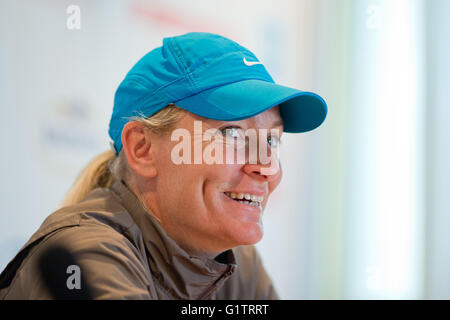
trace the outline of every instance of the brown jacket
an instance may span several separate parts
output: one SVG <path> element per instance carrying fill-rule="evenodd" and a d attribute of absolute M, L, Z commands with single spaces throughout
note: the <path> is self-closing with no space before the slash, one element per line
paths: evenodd
<path fill-rule="evenodd" d="M 152 216 L 143 208 L 135 196 L 123 182 L 116 182 L 111 189 L 95 189 L 79 204 L 61 209 L 50 215 L 0 275 L 0 299 L 52 299 L 51 295 L 38 271 L 37 264 L 39 255 L 52 245 L 63 244 L 72 253 L 76 254 L 83 276 L 92 289 L 94 298 L 99 299 L 279 299 L 254 246 L 245 246 L 226 251 L 216 258 L 196 257 L 190 256 L 171 239 Z"/>

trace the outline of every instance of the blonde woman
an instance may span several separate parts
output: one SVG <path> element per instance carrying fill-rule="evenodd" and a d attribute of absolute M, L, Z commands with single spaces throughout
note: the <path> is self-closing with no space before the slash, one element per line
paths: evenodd
<path fill-rule="evenodd" d="M 278 299 L 277 294 L 254 246 L 263 236 L 262 215 L 270 195 L 280 182 L 282 174 L 276 155 L 282 132 L 305 132 L 315 129 L 324 121 L 327 111 L 326 103 L 318 95 L 275 84 L 263 65 L 252 52 L 222 36 L 205 33 L 191 33 L 164 39 L 162 46 L 149 52 L 131 69 L 116 91 L 109 132 L 112 142 L 112 150 L 101 154 L 86 167 L 66 197 L 63 208 L 50 215 L 0 275 L 0 298 L 5 299 L 44 299 L 61 298 L 54 286 L 69 292 L 89 289 L 88 295 L 78 297 L 101 299 Z M 58 258 L 46 261 L 44 255 L 56 246 L 62 247 L 76 263 L 74 271 L 83 276 L 83 287 L 74 279 L 45 276 L 44 268 L 52 263 L 70 276 L 64 264 L 58 264 Z"/>

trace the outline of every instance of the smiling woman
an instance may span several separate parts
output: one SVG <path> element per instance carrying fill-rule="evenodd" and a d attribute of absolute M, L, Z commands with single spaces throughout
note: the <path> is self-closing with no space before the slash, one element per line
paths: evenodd
<path fill-rule="evenodd" d="M 275 84 L 262 63 L 248 50 L 227 38 L 207 33 L 191 33 L 164 39 L 163 46 L 150 51 L 129 72 L 116 91 L 109 131 L 113 149 L 100 155 L 86 167 L 66 197 L 63 208 L 50 215 L 0 275 L 0 299 L 40 299 L 61 298 L 55 292 L 71 293 L 64 280 L 47 281 L 39 272 L 46 253 L 56 245 L 64 247 L 74 258 L 93 298 L 100 299 L 274 299 L 278 297 L 254 246 L 263 236 L 263 212 L 271 193 L 278 185 L 282 176 L 277 155 L 281 132 L 306 132 L 319 126 L 325 119 L 327 108 L 323 99 L 316 95 Z M 174 155 L 190 158 L 191 153 L 194 161 L 178 161 Z M 211 161 L 220 154 L 226 155 L 227 161 Z M 178 144 L 181 131 L 184 135 L 182 149 Z M 210 158 L 204 162 L 205 151 Z"/>
<path fill-rule="evenodd" d="M 123 151 L 126 157 L 128 166 L 132 169 L 128 178 L 128 184 L 140 196 L 141 200 L 165 230 L 177 243 L 190 252 L 203 252 L 217 255 L 221 252 L 240 245 L 257 243 L 262 236 L 262 211 L 270 194 L 278 184 L 281 178 L 281 171 L 278 170 L 269 175 L 264 175 L 261 171 L 266 165 L 256 163 L 208 164 L 204 162 L 175 164 L 171 158 L 173 149 L 178 142 L 170 141 L 169 135 L 159 135 L 142 129 L 140 123 L 130 122 L 125 125 L 122 135 Z M 267 129 L 280 118 L 278 108 L 272 108 L 251 118 L 229 122 L 227 126 L 232 125 L 248 129 Z M 195 144 L 195 124 L 200 117 L 188 112 L 183 118 L 176 123 L 176 128 L 181 128 L 188 133 L 193 145 Z M 225 194 L 247 195 L 247 200 L 235 201 Z M 208 120 L 208 126 L 221 126 L 224 121 Z M 258 205 L 248 201 L 253 197 L 264 198 Z M 223 148 L 225 153 L 230 147 L 224 144 L 219 148 Z M 200 140 L 204 147 L 211 142 Z"/>

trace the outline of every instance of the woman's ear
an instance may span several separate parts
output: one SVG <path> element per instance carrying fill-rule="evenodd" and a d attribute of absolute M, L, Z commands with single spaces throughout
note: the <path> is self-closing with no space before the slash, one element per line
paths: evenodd
<path fill-rule="evenodd" d="M 124 126 L 121 137 L 123 148 L 125 154 L 130 168 L 142 177 L 151 178 L 156 176 L 157 172 L 155 164 L 156 144 L 152 140 L 150 131 L 142 124 L 137 121 L 131 121 Z"/>

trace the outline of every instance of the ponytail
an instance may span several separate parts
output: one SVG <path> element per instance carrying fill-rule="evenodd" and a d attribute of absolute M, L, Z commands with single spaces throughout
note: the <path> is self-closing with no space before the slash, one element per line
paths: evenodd
<path fill-rule="evenodd" d="M 108 150 L 95 157 L 82 171 L 66 195 L 62 202 L 62 206 L 70 206 L 78 203 L 91 191 L 96 188 L 107 188 L 111 186 L 114 180 L 109 167 L 110 163 L 116 158 L 112 150 Z"/>

